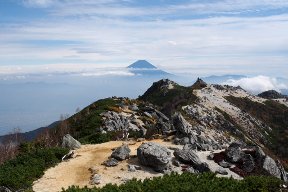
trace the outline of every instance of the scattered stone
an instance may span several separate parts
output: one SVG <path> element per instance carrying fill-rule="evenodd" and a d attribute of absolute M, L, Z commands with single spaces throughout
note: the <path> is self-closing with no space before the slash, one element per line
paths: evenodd
<path fill-rule="evenodd" d="M 242 167 L 243 170 L 249 173 L 253 171 L 255 167 L 255 163 L 253 157 L 249 154 L 245 154 L 242 159 L 243 162 Z"/>
<path fill-rule="evenodd" d="M 137 150 L 137 156 L 141 164 L 145 166 L 149 166 L 153 168 L 156 171 L 161 172 L 166 169 L 168 165 L 172 158 L 171 156 L 171 152 L 167 148 L 156 143 L 150 142 L 146 143 L 143 143 Z"/>
<path fill-rule="evenodd" d="M 99 170 L 96 166 L 92 166 L 94 167 L 90 167 L 88 170 L 92 173 L 90 174 L 94 175 L 96 174 L 99 173 Z"/>
<path fill-rule="evenodd" d="M 96 174 L 92 176 L 90 184 L 91 183 L 93 185 L 97 185 L 101 183 L 101 175 L 97 174 Z"/>
<path fill-rule="evenodd" d="M 77 149 L 81 147 L 81 143 L 75 139 L 69 134 L 67 134 L 63 137 L 62 146 L 63 148 L 67 148 L 71 150 L 73 150 Z"/>
<path fill-rule="evenodd" d="M 62 157 L 62 161 L 65 161 L 69 159 L 73 158 L 74 154 L 74 151 L 68 151 L 70 152 Z"/>
<path fill-rule="evenodd" d="M 136 172 L 136 169 L 134 165 L 132 165 L 128 164 L 128 171 L 131 172 Z"/>
<path fill-rule="evenodd" d="M 267 156 L 266 156 L 264 160 L 263 166 L 263 170 L 264 169 L 269 173 L 274 176 L 280 179 L 281 179 L 281 173 L 276 163 L 271 157 Z"/>
<path fill-rule="evenodd" d="M 131 150 L 129 148 L 127 144 L 126 144 L 122 145 L 122 146 L 115 149 L 112 153 L 111 157 L 116 159 L 117 160 L 121 161 L 127 159 L 129 159 L 130 154 Z"/>
<path fill-rule="evenodd" d="M 103 162 L 103 166 L 104 165 L 107 167 L 113 167 L 118 165 L 118 161 L 116 159 L 112 158 L 108 159 L 107 161 Z"/>
<path fill-rule="evenodd" d="M 228 175 L 228 172 L 224 169 L 221 167 L 220 167 L 214 172 L 222 175 Z"/>

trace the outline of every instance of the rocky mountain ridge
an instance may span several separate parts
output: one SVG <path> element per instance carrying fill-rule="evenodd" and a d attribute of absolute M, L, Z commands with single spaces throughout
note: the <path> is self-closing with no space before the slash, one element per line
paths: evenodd
<path fill-rule="evenodd" d="M 58 128 L 52 131 L 67 132 L 71 133 L 63 137 L 62 146 L 73 150 L 63 157 L 64 162 L 69 161 L 83 171 L 88 165 L 82 166 L 77 162 L 77 158 L 84 160 L 92 155 L 87 150 L 95 151 L 92 144 L 108 142 L 105 148 L 106 152 L 103 158 L 98 157 L 95 171 L 91 170 L 90 185 L 101 185 L 112 181 L 124 183 L 129 175 L 135 177 L 139 175 L 141 179 L 155 175 L 159 176 L 173 172 L 181 173 L 186 172 L 194 173 L 213 172 L 220 176 L 231 176 L 237 179 L 252 175 L 271 175 L 287 182 L 287 173 L 285 169 L 287 165 L 287 140 L 288 112 L 287 101 L 280 102 L 279 100 L 267 99 L 252 95 L 247 92 L 240 87 L 208 84 L 199 78 L 192 86 L 184 87 L 166 78 L 155 83 L 141 96 L 137 99 L 131 99 L 123 97 L 113 97 L 97 101 L 61 123 Z M 100 145 L 95 145 L 95 150 L 103 154 L 104 148 L 99 149 Z M 124 145 L 120 146 L 115 140 L 124 141 Z M 59 169 L 67 170 L 64 165 L 59 165 Z M 113 179 L 105 175 L 114 173 Z M 86 174 L 85 179 L 84 183 L 88 183 Z M 57 166 L 53 172 L 58 172 Z M 111 150 L 108 146 L 113 143 Z M 41 189 L 36 183 L 37 189 Z M 48 178 L 52 176 L 43 176 Z"/>
<path fill-rule="evenodd" d="M 287 157 L 284 150 L 283 154 L 277 154 L 271 145 L 277 145 L 278 141 L 274 141 L 275 137 L 275 127 L 268 124 L 252 114 L 233 103 L 235 98 L 242 100 L 247 100 L 257 105 L 266 106 L 268 101 L 277 106 L 281 105 L 284 109 L 283 113 L 287 113 L 287 109 L 278 102 L 269 100 L 256 96 L 250 94 L 239 87 L 206 84 L 203 80 L 199 79 L 190 87 L 183 87 L 172 81 L 165 79 L 154 83 L 139 100 L 130 100 L 127 98 L 113 98 L 118 104 L 106 111 L 99 114 L 102 122 L 101 127 L 98 129 L 103 135 L 111 132 L 116 133 L 115 139 L 127 139 L 130 137 L 144 138 L 148 139 L 155 138 L 163 138 L 176 144 L 185 147 L 185 149 L 201 151 L 223 151 L 218 154 L 216 152 L 215 162 L 225 167 L 229 167 L 236 173 L 242 176 L 254 174 L 270 174 L 287 181 L 286 173 L 279 159 L 285 164 Z M 276 172 L 269 170 L 271 165 Z M 258 153 L 262 154 L 261 158 Z M 276 157 L 276 161 L 272 160 Z M 264 153 L 261 148 L 266 152 Z"/>

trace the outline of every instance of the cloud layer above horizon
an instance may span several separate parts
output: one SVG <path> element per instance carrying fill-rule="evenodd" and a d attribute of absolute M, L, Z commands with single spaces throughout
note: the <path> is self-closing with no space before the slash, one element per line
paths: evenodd
<path fill-rule="evenodd" d="M 8 68 L 19 67 L 59 65 L 69 71 L 72 65 L 76 68 L 104 66 L 124 67 L 139 59 L 147 59 L 157 66 L 175 73 L 220 74 L 235 74 L 256 75 L 260 74 L 272 76 L 287 76 L 288 46 L 288 0 L 181 0 L 177 1 L 165 0 L 146 1 L 142 0 L 21 0 L 7 0 L 0 2 L 0 23 L 1 27 L 0 36 L 0 66 Z"/>
<path fill-rule="evenodd" d="M 281 92 L 281 89 L 286 89 L 288 88 L 286 84 L 279 82 L 276 78 L 266 77 L 268 76 L 263 76 L 259 75 L 261 76 L 250 77 L 242 78 L 237 80 L 233 79 L 227 80 L 228 81 L 221 83 L 224 84 L 234 86 L 239 86 L 243 88 L 243 89 L 255 94 L 258 94 L 265 91 L 271 90 L 275 90 L 279 92 Z"/>

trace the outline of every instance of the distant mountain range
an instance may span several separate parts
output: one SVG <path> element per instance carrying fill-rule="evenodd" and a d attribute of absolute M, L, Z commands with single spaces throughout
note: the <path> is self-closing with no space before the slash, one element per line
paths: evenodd
<path fill-rule="evenodd" d="M 147 61 L 145 60 L 139 60 L 135 62 L 127 67 L 128 70 L 136 75 L 149 76 L 153 76 L 166 77 L 171 76 L 173 75 L 169 73 L 159 69 L 158 68 Z"/>
<path fill-rule="evenodd" d="M 57 121 L 45 127 L 41 127 L 37 129 L 28 132 L 22 133 L 20 133 L 16 136 L 22 140 L 27 141 L 32 141 L 38 137 L 45 129 L 50 129 L 56 127 L 60 122 L 61 121 Z M 0 143 L 4 142 L 6 140 L 10 140 L 14 141 L 15 139 L 15 134 L 8 134 L 6 135 L 0 136 Z"/>
<path fill-rule="evenodd" d="M 224 75 L 218 76 L 214 75 L 206 77 L 201 78 L 206 82 L 212 84 L 220 84 L 227 81 L 231 79 L 236 80 L 238 80 L 246 77 L 248 76 L 240 75 L 235 75 L 227 74 L 229 75 Z"/>

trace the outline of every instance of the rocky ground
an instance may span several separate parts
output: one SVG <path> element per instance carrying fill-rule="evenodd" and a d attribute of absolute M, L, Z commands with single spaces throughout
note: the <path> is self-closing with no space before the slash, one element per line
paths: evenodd
<path fill-rule="evenodd" d="M 74 158 L 65 161 L 52 168 L 47 170 L 42 178 L 34 182 L 33 189 L 36 192 L 52 192 L 61 191 L 62 188 L 67 188 L 72 185 L 83 187 L 85 186 L 92 187 L 96 185 L 91 184 L 92 169 L 101 176 L 99 187 L 106 185 L 108 183 L 120 184 L 133 178 L 142 179 L 160 176 L 164 174 L 164 173 L 157 172 L 148 166 L 141 165 L 136 155 L 137 153 L 137 148 L 143 143 L 134 141 L 126 142 L 131 150 L 130 158 L 123 161 L 119 161 L 119 165 L 112 167 L 107 167 L 101 164 L 110 157 L 112 150 L 122 145 L 124 141 L 112 141 L 107 143 L 92 145 L 84 145 L 79 149 L 75 150 Z M 222 168 L 216 163 L 212 160 L 208 160 L 207 156 L 212 152 L 208 151 L 198 151 L 196 153 L 203 162 L 207 163 L 211 171 L 215 172 Z M 182 145 L 176 145 L 170 142 L 163 141 L 162 139 L 158 139 L 151 141 L 166 147 L 173 153 L 171 149 L 182 148 Z M 231 177 L 238 179 L 242 178 L 227 168 L 223 168 L 223 169 L 227 171 L 227 175 L 220 175 L 218 176 Z M 136 165 L 141 167 L 141 170 L 137 170 L 134 172 L 128 169 L 128 165 Z M 181 173 L 182 167 L 176 168 L 176 166 L 173 168 Z"/>

